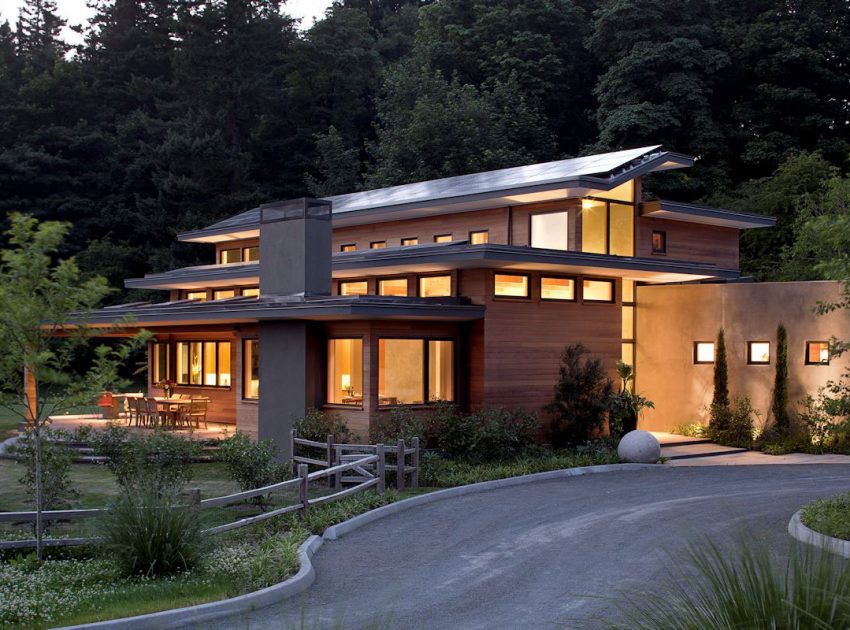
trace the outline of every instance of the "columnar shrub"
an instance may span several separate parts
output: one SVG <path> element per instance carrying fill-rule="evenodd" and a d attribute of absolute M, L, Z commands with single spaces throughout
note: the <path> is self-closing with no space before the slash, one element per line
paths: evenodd
<path fill-rule="evenodd" d="M 227 468 L 230 475 L 239 485 L 243 491 L 259 488 L 281 481 L 286 477 L 286 466 L 276 460 L 278 449 L 272 441 L 267 439 L 256 441 L 251 440 L 245 433 L 237 433 L 220 443 L 219 454 Z"/>
<path fill-rule="evenodd" d="M 554 400 L 545 408 L 553 415 L 552 432 L 552 441 L 557 446 L 579 443 L 586 440 L 601 430 L 605 418 L 613 388 L 613 382 L 607 376 L 600 359 L 588 357 L 589 351 L 581 342 L 565 348 L 562 356 L 558 381 L 555 387 Z"/>
<path fill-rule="evenodd" d="M 295 423 L 295 428 L 298 436 L 305 439 L 316 441 L 325 441 L 328 435 L 333 435 L 336 443 L 351 443 L 355 437 L 340 416 L 334 413 L 311 408 L 304 417 Z"/>
<path fill-rule="evenodd" d="M 730 413 L 728 383 L 728 370 L 724 331 L 721 327 L 718 334 L 715 351 L 714 378 L 714 391 L 710 411 L 710 424 L 718 431 L 722 431 Z"/>
<path fill-rule="evenodd" d="M 782 431 L 790 428 L 790 416 L 788 410 L 789 399 L 788 386 L 788 344 L 787 333 L 784 325 L 780 324 L 777 330 L 777 346 L 775 380 L 772 399 L 771 410 L 776 428 Z"/>

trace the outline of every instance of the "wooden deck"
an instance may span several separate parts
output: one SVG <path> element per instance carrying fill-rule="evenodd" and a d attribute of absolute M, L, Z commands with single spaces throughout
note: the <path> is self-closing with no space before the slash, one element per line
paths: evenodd
<path fill-rule="evenodd" d="M 94 430 L 105 429 L 110 422 L 123 426 L 127 426 L 127 418 L 123 413 L 120 418 L 113 420 L 106 420 L 95 414 L 84 414 L 72 415 L 51 416 L 51 428 L 72 431 L 82 426 L 91 426 Z M 230 424 L 209 422 L 206 429 L 203 425 L 198 429 L 169 429 L 169 432 L 181 435 L 190 436 L 197 439 L 222 439 L 234 434 L 236 430 L 236 424 Z M 140 434 L 151 433 L 154 429 L 142 427 L 130 426 L 131 432 Z"/>

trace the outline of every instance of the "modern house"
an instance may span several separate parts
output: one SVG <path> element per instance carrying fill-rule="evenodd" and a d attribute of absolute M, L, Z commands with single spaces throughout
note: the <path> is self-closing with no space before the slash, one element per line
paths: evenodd
<path fill-rule="evenodd" d="M 455 177 L 331 197 L 269 203 L 178 237 L 181 241 L 208 244 L 215 264 L 179 269 L 125 281 L 127 287 L 167 291 L 167 302 L 128 304 L 99 310 L 88 323 L 108 327 L 131 315 L 134 327 L 151 329 L 149 389 L 158 394 L 157 384 L 170 379 L 178 392 L 202 392 L 211 399 L 210 420 L 233 423 L 241 431 L 275 439 L 284 450 L 290 424 L 310 407 L 334 409 L 364 438 L 371 421 L 397 404 L 425 410 L 432 401 L 452 401 L 464 408 L 507 406 L 539 410 L 551 400 L 563 347 L 582 341 L 612 369 L 619 358 L 636 366 L 637 388 L 656 401 L 656 411 L 644 420 L 651 428 L 668 429 L 700 413 L 714 350 L 708 346 L 722 324 L 729 330 L 756 317 L 765 321 L 744 342 L 770 341 L 777 322 L 753 308 L 762 297 L 783 312 L 789 294 L 800 296 L 793 317 L 817 319 L 802 307 L 836 286 L 818 292 L 805 283 L 777 289 L 739 282 L 738 247 L 741 230 L 772 227 L 771 217 L 641 197 L 643 175 L 692 166 L 693 158 L 654 146 Z M 841 328 L 792 338 L 821 344 Z M 764 346 L 750 345 L 764 359 Z"/>

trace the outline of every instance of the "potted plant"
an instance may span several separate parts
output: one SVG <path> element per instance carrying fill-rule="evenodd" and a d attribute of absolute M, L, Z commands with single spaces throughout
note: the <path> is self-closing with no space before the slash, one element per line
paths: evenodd
<path fill-rule="evenodd" d="M 634 380 L 634 369 L 628 364 L 618 360 L 616 369 L 621 381 L 619 391 L 611 396 L 609 403 L 609 431 L 612 436 L 618 438 L 627 433 L 636 429 L 640 413 L 645 408 L 654 408 L 654 403 L 643 396 L 633 391 L 630 385 Z"/>

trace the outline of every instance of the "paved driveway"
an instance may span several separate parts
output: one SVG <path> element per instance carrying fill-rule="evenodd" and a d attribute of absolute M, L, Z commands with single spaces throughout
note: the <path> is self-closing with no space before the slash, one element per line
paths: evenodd
<path fill-rule="evenodd" d="M 326 545 L 313 557 L 318 579 L 302 598 L 297 597 L 247 617 L 210 626 L 217 628 L 398 628 L 457 629 L 603 627 L 613 613 L 609 595 L 652 587 L 670 575 L 671 557 L 678 560 L 687 544 L 706 535 L 716 541 L 757 540 L 781 551 L 791 543 L 785 529 L 792 513 L 809 500 L 850 490 L 850 465 L 795 466 L 670 468 L 593 475 L 522 485 L 436 502 L 379 520 Z"/>

